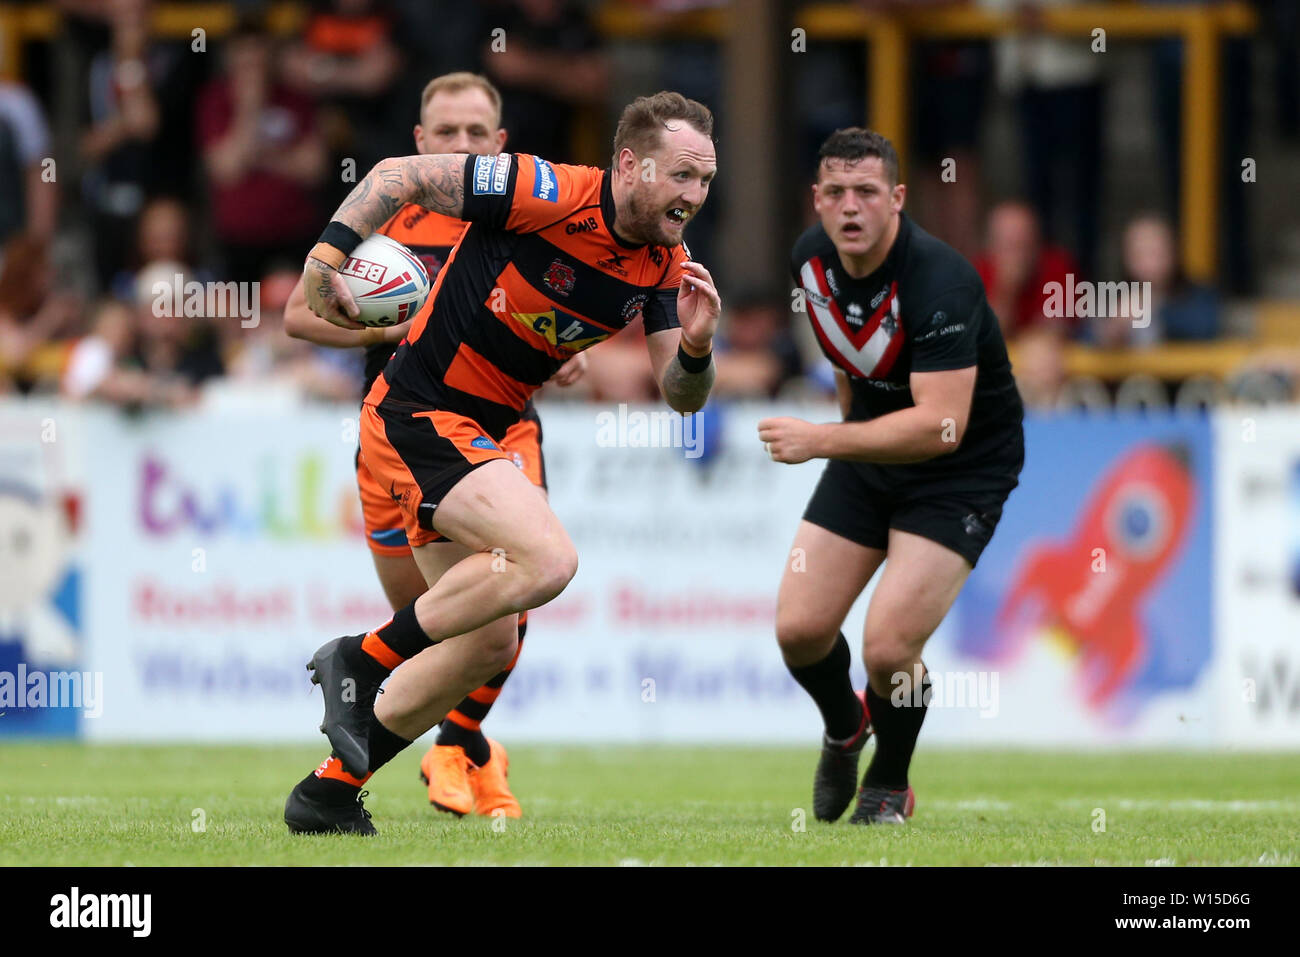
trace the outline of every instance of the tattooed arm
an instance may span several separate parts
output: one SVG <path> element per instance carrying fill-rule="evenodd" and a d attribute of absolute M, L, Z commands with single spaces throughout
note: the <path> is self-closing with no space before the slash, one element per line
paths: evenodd
<path fill-rule="evenodd" d="M 429 154 L 385 159 L 376 165 L 353 190 L 331 219 L 346 225 L 364 239 L 370 235 L 404 205 L 414 203 L 454 218 L 460 218 L 463 210 L 465 154 Z M 303 281 L 308 307 L 316 315 L 345 328 L 363 328 L 353 319 L 358 310 L 345 284 L 331 265 L 309 257 L 305 264 Z"/>
<path fill-rule="evenodd" d="M 460 218 L 463 208 L 465 154 L 429 154 L 385 159 L 376 165 L 348 196 L 331 219 L 349 226 L 364 239 L 407 203 L 414 203 L 453 218 Z"/>
<path fill-rule="evenodd" d="M 677 312 L 681 328 L 663 330 L 649 334 L 646 339 L 656 377 L 665 400 L 672 409 L 682 414 L 690 414 L 703 408 L 715 379 L 715 370 L 712 362 L 699 372 L 691 372 L 684 368 L 677 353 L 678 345 L 689 357 L 702 358 L 711 355 L 713 338 L 720 313 L 720 298 L 707 270 L 698 263 L 689 261 L 682 265 L 685 272 L 677 298 Z"/>
<path fill-rule="evenodd" d="M 704 406 L 713 384 L 715 376 L 715 367 L 712 362 L 702 371 L 695 373 L 688 372 L 682 365 L 675 349 L 660 378 L 660 387 L 666 402 L 673 410 L 685 415 L 698 411 Z M 689 352 L 689 347 L 683 345 L 683 349 Z M 668 332 L 655 335 L 670 335 Z"/>

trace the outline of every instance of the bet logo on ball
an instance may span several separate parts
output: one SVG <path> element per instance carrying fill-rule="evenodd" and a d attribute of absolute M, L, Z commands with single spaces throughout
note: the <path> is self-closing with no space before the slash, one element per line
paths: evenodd
<path fill-rule="evenodd" d="M 428 273 L 422 262 L 405 246 L 387 236 L 376 233 L 364 240 L 338 269 L 360 310 L 357 321 L 369 327 L 386 327 L 401 323 L 412 317 L 423 306 L 431 287 Z"/>

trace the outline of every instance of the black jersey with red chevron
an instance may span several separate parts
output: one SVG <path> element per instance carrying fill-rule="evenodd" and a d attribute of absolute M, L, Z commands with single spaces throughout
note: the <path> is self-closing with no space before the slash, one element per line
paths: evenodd
<path fill-rule="evenodd" d="M 849 377 L 853 398 L 849 419 L 865 420 L 914 405 L 909 384 L 911 373 L 978 368 L 970 420 L 959 456 L 983 437 L 1019 428 L 1024 414 L 997 319 L 987 302 L 981 281 L 974 267 L 951 247 L 925 232 L 902 213 L 897 238 L 881 266 L 866 277 L 854 278 L 846 272 L 832 241 L 820 224 L 812 226 L 795 242 L 790 265 L 812 328 L 826 357 Z"/>

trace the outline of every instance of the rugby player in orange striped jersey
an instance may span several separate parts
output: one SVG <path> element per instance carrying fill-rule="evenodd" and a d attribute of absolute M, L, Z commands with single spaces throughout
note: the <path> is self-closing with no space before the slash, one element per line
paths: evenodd
<path fill-rule="evenodd" d="M 336 271 L 349 252 L 410 201 L 470 223 L 413 325 L 367 397 L 362 415 L 362 452 L 373 475 L 401 506 L 407 538 L 431 588 L 371 633 L 327 641 L 308 664 L 324 693 L 325 730 L 347 774 L 371 774 L 513 657 L 518 642 L 491 623 L 555 598 L 576 573 L 577 554 L 560 522 L 499 445 L 533 393 L 573 355 L 607 338 L 641 316 L 651 362 L 667 404 L 684 415 L 701 409 L 713 383 L 712 342 L 722 304 L 707 269 L 690 259 L 681 241 L 683 228 L 704 203 L 716 169 L 711 113 L 702 105 L 672 92 L 634 100 L 622 113 L 609 170 L 554 164 L 533 155 L 411 156 L 378 163 L 338 210 L 304 266 L 304 289 L 312 312 L 345 328 L 356 328 L 356 306 Z M 356 806 L 316 809 L 319 827 L 373 834 L 367 811 Z M 430 562 L 429 545 L 437 533 L 456 543 L 464 557 L 445 572 Z M 290 795 L 285 818 L 294 828 L 295 795 Z M 378 687 L 392 673 L 379 704 Z"/>
<path fill-rule="evenodd" d="M 521 810 L 507 783 L 508 756 L 503 746 L 486 738 L 480 728 L 514 666 L 509 666 L 467 697 L 444 718 L 437 739 L 420 762 L 431 805 L 451 813 L 520 816 Z M 413 128 L 417 153 L 498 154 L 505 144 L 507 131 L 500 127 L 501 98 L 497 90 L 482 76 L 463 72 L 437 76 L 425 87 L 421 100 L 420 123 Z M 358 449 L 355 461 L 366 538 L 379 579 L 395 612 L 410 604 L 428 587 L 408 544 L 401 514 L 395 502 L 375 480 Z M 411 323 L 380 329 L 345 330 L 311 313 L 299 281 L 285 312 L 285 327 L 291 336 L 335 348 L 365 348 L 365 396 Z M 425 264 L 431 277 L 437 277 L 467 223 L 408 204 L 377 230 L 407 245 Z M 510 428 L 502 443 L 520 469 L 545 495 L 545 469 L 541 446 L 541 423 L 530 401 L 520 421 Z M 346 774 L 337 756 L 329 756 L 303 788 L 305 799 L 355 799 L 366 777 Z M 565 385 L 581 377 L 587 357 L 578 353 L 557 373 L 556 380 Z M 521 648 L 526 628 L 526 612 L 518 616 L 517 633 Z M 430 550 L 452 562 L 459 557 L 446 546 Z"/>

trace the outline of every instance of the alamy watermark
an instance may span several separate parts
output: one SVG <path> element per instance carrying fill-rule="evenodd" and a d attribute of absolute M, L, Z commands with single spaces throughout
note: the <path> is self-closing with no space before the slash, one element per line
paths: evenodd
<path fill-rule="evenodd" d="M 29 671 L 25 663 L 19 663 L 16 672 L 0 671 L 0 715 L 8 709 L 50 708 L 74 708 L 83 710 L 87 718 L 99 718 L 103 713 L 103 673 L 70 671 Z"/>
<path fill-rule="evenodd" d="M 152 305 L 153 314 L 158 317 L 181 318 L 238 318 L 242 328 L 256 328 L 260 322 L 260 282 L 199 282 L 194 280 L 186 281 L 183 274 L 176 273 L 171 281 L 161 280 L 154 282 L 151 291 L 154 298 Z"/>
<path fill-rule="evenodd" d="M 896 672 L 891 677 L 890 703 L 895 707 L 926 707 L 979 709 L 981 717 L 996 717 L 998 713 L 999 672 L 944 672 L 924 671 L 920 664 L 915 664 L 911 672 Z"/>
<path fill-rule="evenodd" d="M 617 413 L 604 410 L 596 415 L 597 432 L 596 439 L 597 446 L 603 448 L 683 448 L 686 458 L 699 458 L 703 453 L 702 412 L 683 416 L 675 411 L 657 410 L 649 412 L 638 410 L 630 412 L 626 403 L 620 403 Z"/>
<path fill-rule="evenodd" d="M 1043 305 L 1044 316 L 1048 318 L 1131 318 L 1134 328 L 1142 329 L 1150 325 L 1152 297 L 1151 283 L 1147 281 L 1105 282 L 1076 281 L 1073 273 L 1067 273 L 1065 283 L 1055 282 L 1046 283 L 1043 288 L 1046 299 Z"/>

